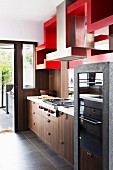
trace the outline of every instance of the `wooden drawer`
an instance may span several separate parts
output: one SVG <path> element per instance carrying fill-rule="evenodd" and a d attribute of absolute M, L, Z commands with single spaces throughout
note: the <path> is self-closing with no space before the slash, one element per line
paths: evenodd
<path fill-rule="evenodd" d="M 53 115 L 47 112 L 42 110 L 41 113 L 42 116 L 48 119 L 57 123 L 58 123 L 58 117 L 52 116 Z"/>
<path fill-rule="evenodd" d="M 50 148 L 54 148 L 52 149 L 57 150 L 57 146 L 58 136 L 58 125 L 54 122 L 50 120 L 45 118 L 44 123 L 44 142 L 48 144 L 50 146 L 52 147 Z"/>
<path fill-rule="evenodd" d="M 33 102 L 32 103 L 32 112 L 34 112 L 38 113 L 38 111 L 39 105 L 37 103 Z"/>

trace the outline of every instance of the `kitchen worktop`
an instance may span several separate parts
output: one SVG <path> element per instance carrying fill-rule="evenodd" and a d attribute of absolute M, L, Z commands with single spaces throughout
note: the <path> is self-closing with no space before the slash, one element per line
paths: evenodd
<path fill-rule="evenodd" d="M 69 107 L 61 106 L 57 106 L 57 110 L 65 113 L 70 115 L 74 116 L 74 107 Z M 38 104 L 44 103 L 45 104 L 42 99 L 45 99 L 42 97 L 41 99 L 41 96 L 28 96 L 27 99 L 34 102 Z"/>

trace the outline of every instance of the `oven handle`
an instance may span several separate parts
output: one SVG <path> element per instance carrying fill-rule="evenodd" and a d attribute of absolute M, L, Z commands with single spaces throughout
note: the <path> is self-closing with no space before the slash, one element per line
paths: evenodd
<path fill-rule="evenodd" d="M 99 121 L 95 122 L 86 118 L 80 117 L 79 118 L 90 123 L 94 124 L 95 125 L 101 124 L 103 123 Z"/>

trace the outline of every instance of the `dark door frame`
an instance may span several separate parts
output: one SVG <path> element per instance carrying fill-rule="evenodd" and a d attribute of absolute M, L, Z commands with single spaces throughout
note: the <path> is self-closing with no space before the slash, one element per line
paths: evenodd
<path fill-rule="evenodd" d="M 21 66 L 21 68 L 19 68 L 20 65 L 18 65 L 18 59 L 19 57 L 22 58 L 22 45 L 25 44 L 35 44 L 33 45 L 37 46 L 37 42 L 24 41 L 20 41 L 6 40 L 0 40 L 0 43 L 7 44 L 14 44 L 14 100 L 15 98 L 14 103 L 14 123 L 15 121 L 14 127 L 14 131 L 17 132 L 19 131 L 19 124 L 18 122 L 22 121 L 20 120 L 19 119 L 19 99 L 18 90 L 19 86 L 22 86 L 23 79 L 22 75 L 19 77 L 19 74 L 18 74 L 20 70 L 22 67 L 22 61 L 20 61 Z M 21 79 L 21 84 L 19 83 L 19 79 L 21 77 L 22 81 Z"/>

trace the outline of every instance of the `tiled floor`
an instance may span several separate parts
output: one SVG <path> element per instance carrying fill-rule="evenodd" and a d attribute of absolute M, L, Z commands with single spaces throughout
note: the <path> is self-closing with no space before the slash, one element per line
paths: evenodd
<path fill-rule="evenodd" d="M 0 131 L 5 130 L 12 130 L 13 132 L 13 126 L 14 128 L 13 122 L 13 118 L 11 114 L 7 114 L 5 113 L 7 112 L 2 109 L 0 109 Z"/>
<path fill-rule="evenodd" d="M 26 132 L 16 133 L 6 133 L 0 134 L 0 170 L 72 170 L 74 169 L 69 162 L 65 160 L 59 155 L 53 151 L 44 143 L 32 132 L 30 131 L 24 131 Z"/>

